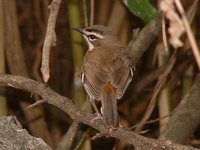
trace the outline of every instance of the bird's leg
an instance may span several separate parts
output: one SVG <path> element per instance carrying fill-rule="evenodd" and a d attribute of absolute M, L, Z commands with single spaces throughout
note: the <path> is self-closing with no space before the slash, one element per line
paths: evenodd
<path fill-rule="evenodd" d="M 94 101 L 95 100 L 90 100 L 91 103 L 94 109 L 97 114 L 101 114 L 100 113 Z"/>
<path fill-rule="evenodd" d="M 102 119 L 102 116 L 97 107 L 94 100 L 90 99 L 90 101 L 97 115 L 96 117 L 91 120 L 91 122 L 94 122 L 95 120 Z"/>

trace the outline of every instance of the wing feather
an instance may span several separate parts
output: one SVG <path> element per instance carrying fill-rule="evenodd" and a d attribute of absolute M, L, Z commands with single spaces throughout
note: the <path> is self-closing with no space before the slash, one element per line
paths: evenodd
<path fill-rule="evenodd" d="M 90 98 L 98 100 L 100 100 L 100 96 L 101 94 L 102 88 L 108 81 L 108 76 L 104 69 L 99 66 L 94 67 L 87 66 L 83 67 L 84 79 L 83 81 L 82 81 L 85 88 Z"/>
<path fill-rule="evenodd" d="M 112 76 L 112 81 L 111 81 L 116 88 L 117 90 L 117 99 L 121 99 L 121 98 L 124 94 L 126 90 L 132 79 L 133 75 L 133 71 L 131 67 L 131 62 L 128 61 L 132 61 L 127 57 L 123 58 L 116 58 L 120 60 L 114 62 L 118 64 L 115 64 L 115 66 L 120 66 L 118 67 L 114 67 L 117 68 L 117 69 L 113 71 Z"/>

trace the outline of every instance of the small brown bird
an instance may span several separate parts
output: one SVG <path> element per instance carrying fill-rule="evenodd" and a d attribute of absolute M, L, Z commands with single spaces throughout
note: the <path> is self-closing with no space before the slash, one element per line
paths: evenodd
<path fill-rule="evenodd" d="M 119 125 L 117 106 L 117 99 L 121 99 L 128 86 L 131 81 L 133 76 L 133 72 L 131 63 L 132 61 L 129 53 L 121 44 L 115 35 L 106 27 L 102 25 L 94 25 L 85 29 L 77 28 L 73 28 L 82 34 L 87 43 L 89 48 L 85 55 L 83 62 L 82 69 L 82 81 L 85 89 L 95 110 L 98 112 L 98 110 L 93 100 L 100 100 L 102 106 L 101 111 L 105 125 L 109 128 L 115 128 Z"/>

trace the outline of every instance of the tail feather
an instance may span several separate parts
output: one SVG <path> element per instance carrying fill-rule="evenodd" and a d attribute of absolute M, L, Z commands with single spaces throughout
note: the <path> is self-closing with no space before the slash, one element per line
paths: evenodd
<path fill-rule="evenodd" d="M 102 109 L 102 113 L 104 121 L 107 127 L 117 128 L 115 127 L 117 127 L 119 123 L 118 118 L 117 102 L 116 97 L 116 90 L 112 84 L 108 83 L 103 89 L 101 97 Z"/>

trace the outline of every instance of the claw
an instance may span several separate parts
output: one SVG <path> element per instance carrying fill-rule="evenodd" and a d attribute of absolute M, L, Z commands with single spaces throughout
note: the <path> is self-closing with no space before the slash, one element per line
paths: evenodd
<path fill-rule="evenodd" d="M 100 113 L 96 113 L 96 117 L 95 117 L 91 120 L 91 124 L 92 123 L 97 120 L 101 119 L 102 121 L 103 118 L 101 114 Z"/>

